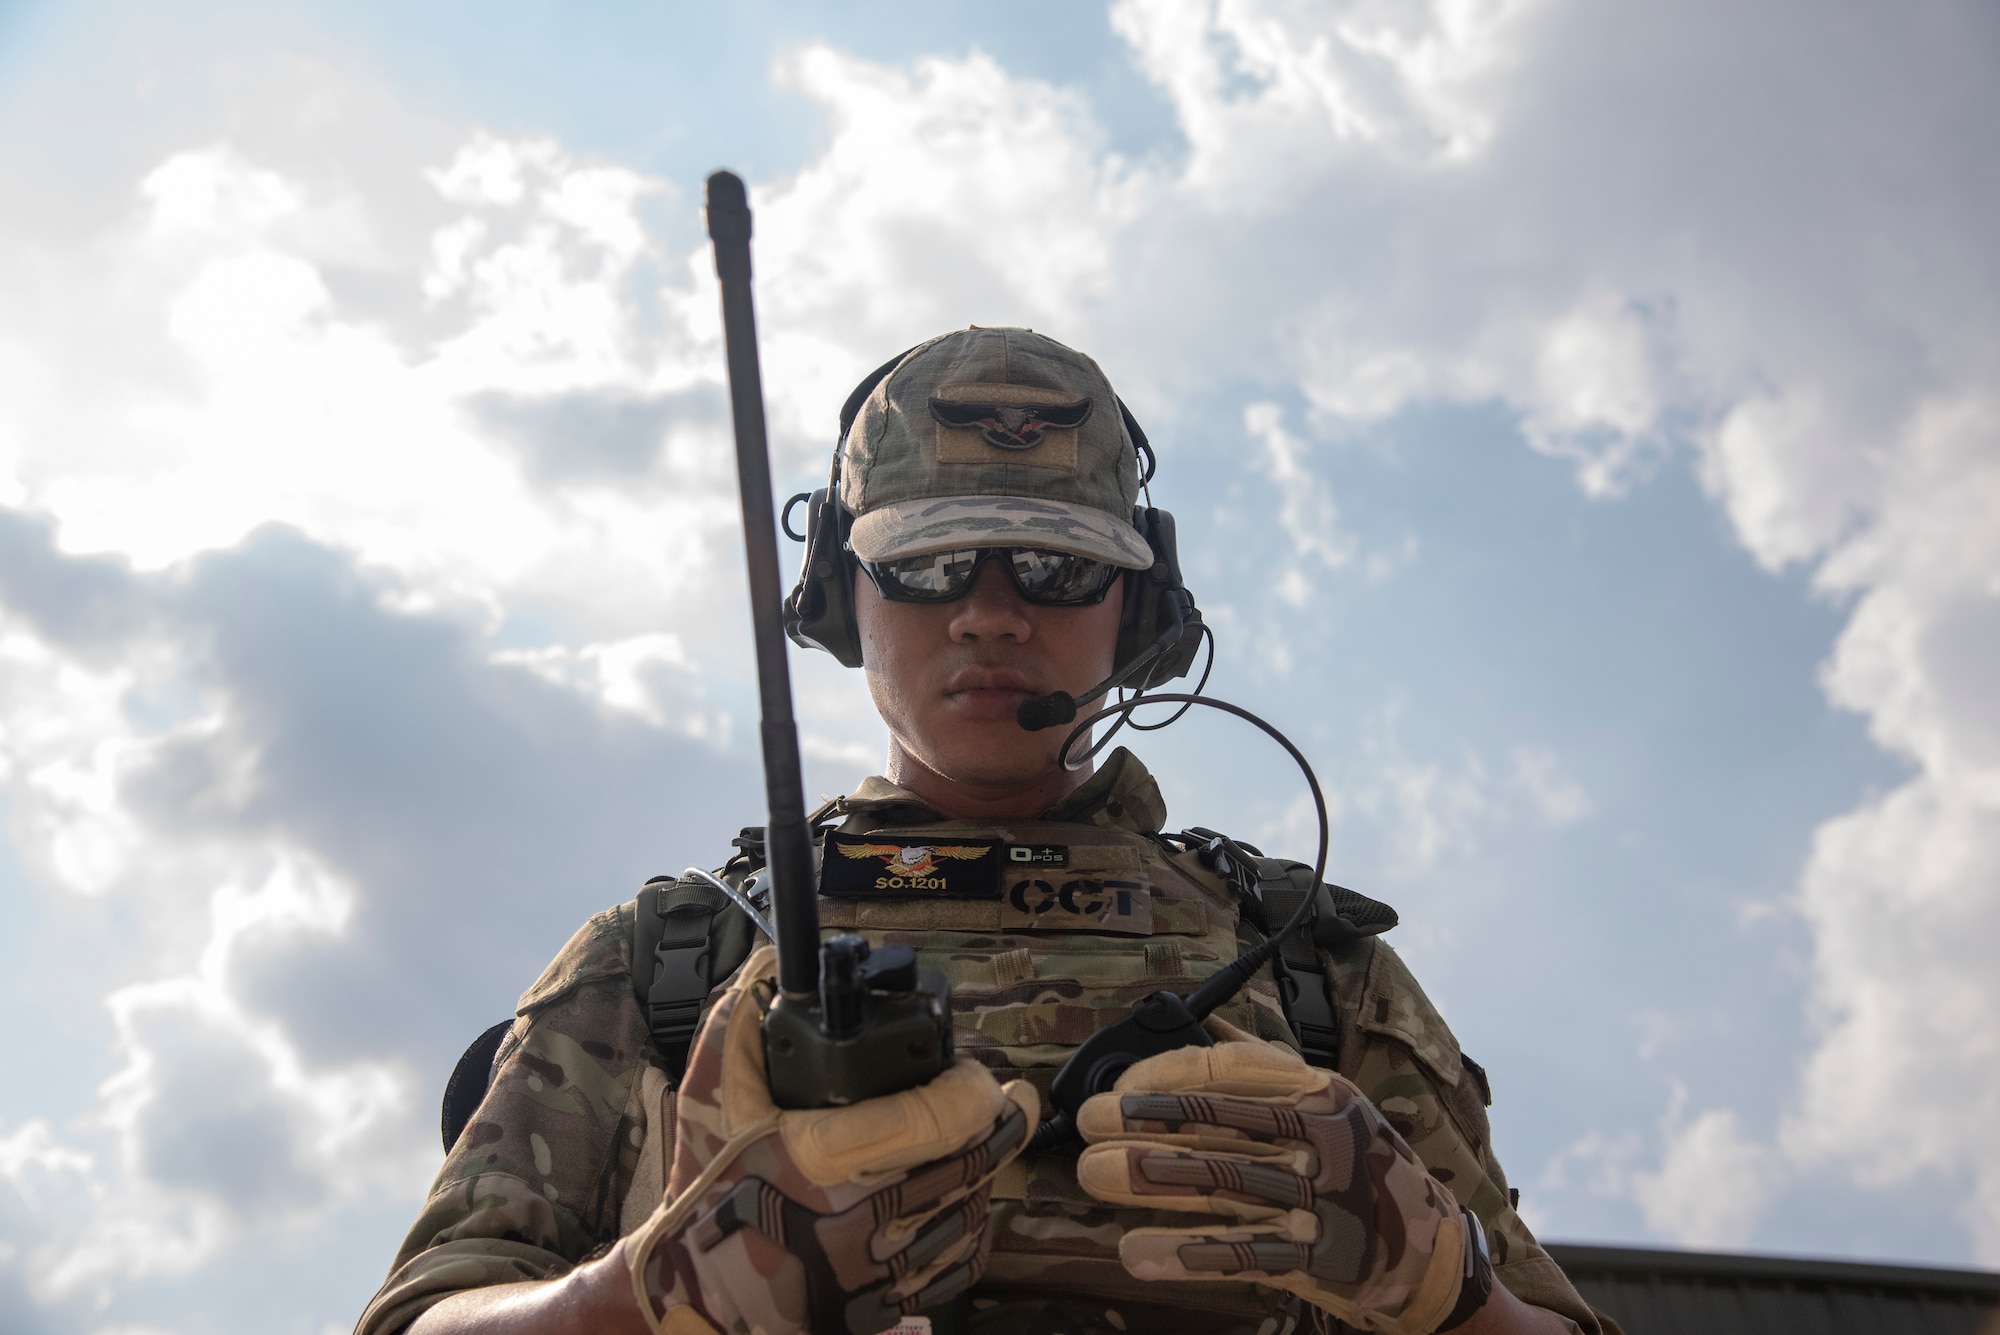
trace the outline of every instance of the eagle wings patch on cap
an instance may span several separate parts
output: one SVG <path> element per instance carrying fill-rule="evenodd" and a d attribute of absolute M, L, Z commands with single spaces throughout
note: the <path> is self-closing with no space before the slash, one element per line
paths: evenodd
<path fill-rule="evenodd" d="M 1021 403 L 982 402 L 934 396 L 930 400 L 931 415 L 941 424 L 953 428 L 978 430 L 986 443 L 1006 450 L 1029 450 L 1041 445 L 1048 430 L 1074 430 L 1088 419 L 1094 406 L 1092 398 L 1084 397 L 1065 402 Z"/>

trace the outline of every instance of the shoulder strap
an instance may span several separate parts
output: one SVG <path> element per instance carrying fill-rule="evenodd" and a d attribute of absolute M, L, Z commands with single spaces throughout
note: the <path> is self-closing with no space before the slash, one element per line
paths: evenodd
<path fill-rule="evenodd" d="M 677 1086 L 685 1072 L 690 1049 L 713 988 L 731 977 L 747 958 L 756 940 L 756 930 L 748 916 L 712 886 L 696 880 L 657 876 L 647 881 L 634 901 L 632 980 L 635 997 L 647 1018 L 653 1052 L 649 1054 Z M 731 843 L 739 851 L 716 874 L 738 885 L 764 865 L 764 828 L 746 826 Z"/>
<path fill-rule="evenodd" d="M 1202 862 L 1232 885 L 1242 905 L 1244 917 L 1265 937 L 1288 921 L 1309 894 L 1314 895 L 1314 907 L 1305 927 L 1285 939 L 1272 963 L 1281 1001 L 1303 1056 L 1314 1065 L 1337 1070 L 1340 1054 L 1340 1024 L 1334 1008 L 1332 987 L 1319 950 L 1383 933 L 1398 924 L 1399 918 L 1393 907 L 1343 887 L 1320 882 L 1315 893 L 1311 866 L 1291 860 L 1265 857 L 1260 849 L 1199 826 L 1174 837 L 1196 850 Z"/>
<path fill-rule="evenodd" d="M 677 1084 L 684 1074 L 689 1052 L 712 987 L 732 974 L 749 952 L 752 931 L 748 918 L 713 887 L 698 881 L 656 877 L 643 886 L 635 902 L 633 987 L 648 1024 L 655 1059 Z"/>
<path fill-rule="evenodd" d="M 707 941 L 710 919 L 726 898 L 704 885 L 661 876 L 647 881 L 635 899 L 632 981 L 636 999 L 646 1017 L 653 1051 L 649 1054 L 678 1081 L 685 1069 L 687 1052 L 699 1022 L 701 1004 L 707 993 Z"/>

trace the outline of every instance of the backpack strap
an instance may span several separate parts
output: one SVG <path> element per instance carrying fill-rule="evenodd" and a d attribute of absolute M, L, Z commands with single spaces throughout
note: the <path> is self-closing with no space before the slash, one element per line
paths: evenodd
<path fill-rule="evenodd" d="M 1301 1052 L 1310 1064 L 1336 1071 L 1340 1056 L 1340 1026 L 1333 1002 L 1334 991 L 1320 950 L 1385 932 L 1399 923 L 1393 907 L 1348 889 L 1322 882 L 1314 889 L 1312 867 L 1293 860 L 1265 857 L 1259 849 L 1202 827 L 1194 827 L 1173 838 L 1195 849 L 1202 862 L 1231 885 L 1241 903 L 1244 918 L 1266 938 L 1289 920 L 1309 894 L 1316 900 L 1306 925 L 1285 939 L 1271 963 L 1283 1007 Z"/>

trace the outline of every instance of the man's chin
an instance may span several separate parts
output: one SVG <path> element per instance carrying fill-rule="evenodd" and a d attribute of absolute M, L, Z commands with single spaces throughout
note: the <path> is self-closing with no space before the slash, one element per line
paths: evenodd
<path fill-rule="evenodd" d="M 942 776 L 958 784 L 984 789 L 1026 788 L 1045 782 L 1056 770 L 1053 747 L 1061 741 L 1059 733 L 1027 733 L 1010 714 L 1006 719 L 981 722 L 959 719 L 949 733 L 927 749 L 926 765 Z"/>
<path fill-rule="evenodd" d="M 1025 767 L 1015 768 L 1002 765 L 961 767 L 942 776 L 965 791 L 998 799 L 1013 793 L 1042 792 L 1056 771 L 1053 761 L 1049 761 L 1033 768 Z"/>

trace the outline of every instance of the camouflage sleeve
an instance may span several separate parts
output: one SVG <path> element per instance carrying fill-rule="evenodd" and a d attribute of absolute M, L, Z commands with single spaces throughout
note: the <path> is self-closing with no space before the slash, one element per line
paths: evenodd
<path fill-rule="evenodd" d="M 647 1030 L 629 982 L 631 905 L 603 912 L 587 922 L 522 998 L 487 1095 L 439 1171 L 427 1202 L 396 1256 L 387 1279 L 356 1325 L 356 1335 L 395 1335 L 436 1303 L 460 1291 L 507 1283 L 558 1278 L 619 1232 L 621 1208 L 645 1138 L 643 1084 Z"/>
<path fill-rule="evenodd" d="M 1485 1074 L 1462 1055 L 1456 1040 L 1394 949 L 1378 938 L 1365 938 L 1323 954 L 1342 1026 L 1340 1070 L 1362 1090 L 1457 1200 L 1478 1215 L 1488 1234 L 1497 1279 L 1520 1299 L 1565 1319 L 1581 1335 L 1616 1335 L 1617 1328 L 1584 1301 L 1512 1207 L 1505 1175 L 1491 1147 Z"/>

